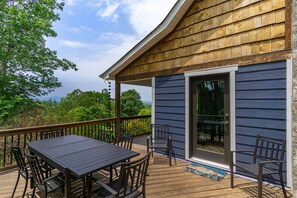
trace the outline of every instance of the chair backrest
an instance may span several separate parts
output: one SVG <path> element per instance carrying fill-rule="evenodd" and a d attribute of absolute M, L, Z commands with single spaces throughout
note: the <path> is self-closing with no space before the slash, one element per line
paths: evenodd
<path fill-rule="evenodd" d="M 20 172 L 25 172 L 26 170 L 26 166 L 24 158 L 21 151 L 19 147 L 15 146 L 11 146 L 11 153 L 12 153 L 17 164 L 18 168 Z"/>
<path fill-rule="evenodd" d="M 265 161 L 270 160 L 280 160 L 280 161 L 284 160 L 286 145 L 286 141 L 284 140 L 279 140 L 261 136 L 258 135 L 256 141 L 255 149 L 254 154 L 254 163 L 256 163 L 258 159 L 259 160 Z"/>
<path fill-rule="evenodd" d="M 26 157 L 30 167 L 31 173 L 33 177 L 33 179 L 36 185 L 41 186 L 39 185 L 43 185 L 43 182 L 45 178 L 43 174 L 42 167 L 41 169 L 40 164 L 36 155 L 34 155 L 26 154 Z"/>
<path fill-rule="evenodd" d="M 112 131 L 99 130 L 96 134 L 95 140 L 96 139 L 100 141 L 103 141 L 109 143 L 110 143 L 112 139 Z"/>
<path fill-rule="evenodd" d="M 153 134 L 153 139 L 156 140 L 161 140 L 168 139 L 170 134 L 169 129 L 169 125 L 163 125 L 155 124 L 151 124 L 151 130 Z"/>
<path fill-rule="evenodd" d="M 123 134 L 125 133 L 119 133 L 116 137 L 114 143 L 116 145 L 130 150 L 132 149 L 133 139 L 133 135 Z"/>
<path fill-rule="evenodd" d="M 149 163 L 150 153 L 149 153 L 140 159 L 136 160 L 132 162 L 127 162 L 122 164 L 121 167 L 118 183 L 118 187 L 117 191 L 118 193 L 116 197 L 120 197 L 120 198 L 129 196 L 130 195 L 139 194 L 145 190 L 145 186 L 148 167 Z"/>
<path fill-rule="evenodd" d="M 63 129 L 56 129 L 58 130 L 48 131 L 44 131 L 40 133 L 40 139 L 46 139 L 53 138 L 57 137 L 64 136 L 64 132 Z"/>

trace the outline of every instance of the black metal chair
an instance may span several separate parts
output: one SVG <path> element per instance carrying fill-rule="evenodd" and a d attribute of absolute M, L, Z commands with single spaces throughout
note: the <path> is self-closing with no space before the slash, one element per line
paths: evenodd
<path fill-rule="evenodd" d="M 40 132 L 40 139 L 48 139 L 58 137 L 64 136 L 64 132 L 63 129 L 59 129 L 55 130 L 49 131 L 44 131 Z M 44 169 L 48 170 L 46 172 L 46 177 L 48 177 L 48 174 L 51 175 L 51 171 L 55 169 L 55 168 L 52 167 L 47 163 L 41 159 L 41 163 L 44 168 Z"/>
<path fill-rule="evenodd" d="M 262 196 L 262 185 L 263 177 L 268 177 L 266 176 L 272 175 L 279 174 L 280 181 L 284 196 L 287 197 L 283 179 L 282 170 L 283 164 L 287 162 L 284 161 L 284 155 L 286 147 L 286 143 L 285 140 L 278 140 L 265 137 L 257 135 L 255 147 L 253 151 L 231 151 L 230 158 L 231 182 L 231 188 L 234 188 L 234 166 L 238 170 L 248 173 L 256 177 L 258 181 L 258 197 L 261 198 Z M 236 153 L 246 154 L 250 154 L 253 158 L 253 162 L 249 164 L 237 163 L 233 163 L 233 158 Z"/>
<path fill-rule="evenodd" d="M 95 184 L 96 183 L 102 187 L 98 189 L 98 193 L 100 197 L 110 197 L 121 198 L 128 197 L 130 198 L 137 197 L 142 194 L 142 197 L 146 197 L 145 187 L 146 181 L 147 172 L 149 163 L 150 153 L 149 153 L 140 159 L 136 160 L 132 162 L 125 162 L 121 164 L 120 174 L 118 180 L 114 180 L 113 182 L 108 184 L 108 185 L 99 180 L 95 180 Z"/>
<path fill-rule="evenodd" d="M 172 137 L 169 131 L 169 126 L 167 125 L 152 124 L 151 126 L 152 132 L 147 138 L 147 153 L 151 152 L 153 157 L 154 148 L 156 150 L 165 150 L 165 154 L 168 156 L 169 160 L 169 166 L 173 165 L 172 164 L 173 149 L 172 144 Z M 175 165 L 176 164 L 176 160 L 174 157 L 175 161 Z"/>
<path fill-rule="evenodd" d="M 103 141 L 109 143 L 112 141 L 112 131 L 100 130 L 95 134 L 95 139 L 100 140 L 98 141 Z"/>
<path fill-rule="evenodd" d="M 46 178 L 43 173 L 42 167 L 41 167 L 38 159 L 37 156 L 33 155 L 28 155 L 27 153 L 26 157 L 28 161 L 32 175 L 34 183 L 33 186 L 33 192 L 32 197 L 34 197 L 36 188 L 38 188 L 41 193 L 44 197 L 47 197 L 49 193 L 50 193 L 57 190 L 58 189 L 62 189 L 62 193 L 64 193 L 64 183 L 59 174 L 51 176 Z"/>
<path fill-rule="evenodd" d="M 44 131 L 40 132 L 40 139 L 46 139 L 53 138 L 57 137 L 64 136 L 64 132 L 63 129 L 56 129 L 58 130 L 48 131 Z"/>
<path fill-rule="evenodd" d="M 133 139 L 134 139 L 133 135 L 126 134 L 122 133 L 120 133 L 115 137 L 114 144 L 116 145 L 130 150 L 132 149 Z"/>
<path fill-rule="evenodd" d="M 13 198 L 17 187 L 21 175 L 25 180 L 25 187 L 23 192 L 22 197 L 25 197 L 26 192 L 28 183 L 28 180 L 32 181 L 31 182 L 31 187 L 32 189 L 33 185 L 32 175 L 29 167 L 26 165 L 25 160 L 19 147 L 15 146 L 11 146 L 11 153 L 12 153 L 17 164 L 18 170 L 18 174 L 16 183 L 11 197 Z"/>
<path fill-rule="evenodd" d="M 114 141 L 114 145 L 125 148 L 130 150 L 132 149 L 133 139 L 134 138 L 133 135 L 123 134 L 125 133 L 119 133 L 116 137 Z M 110 175 L 110 182 L 112 182 L 113 178 L 113 170 L 115 171 L 117 178 L 118 176 L 117 168 L 121 166 L 121 163 L 117 163 L 105 168 L 106 171 L 109 171 Z"/>

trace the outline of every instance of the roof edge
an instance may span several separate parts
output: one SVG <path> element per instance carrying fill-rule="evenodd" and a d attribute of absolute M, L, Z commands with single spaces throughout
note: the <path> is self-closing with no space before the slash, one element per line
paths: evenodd
<path fill-rule="evenodd" d="M 195 0 L 177 0 L 177 1 L 168 14 L 160 24 L 143 39 L 139 42 L 130 50 L 115 63 L 99 76 L 100 78 L 114 80 L 115 78 L 115 74 L 123 69 L 149 49 L 170 33 L 175 28 L 194 1 Z"/>

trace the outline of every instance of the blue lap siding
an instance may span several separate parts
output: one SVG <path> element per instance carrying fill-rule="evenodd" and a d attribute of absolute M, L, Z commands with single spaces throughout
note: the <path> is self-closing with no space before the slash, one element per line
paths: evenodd
<path fill-rule="evenodd" d="M 173 76 L 159 77 L 155 79 L 155 124 L 166 124 L 170 125 L 170 131 L 172 135 L 173 141 L 173 147 L 175 156 L 181 158 L 185 158 L 185 79 L 184 75 L 175 75 Z"/>
<path fill-rule="evenodd" d="M 254 148 L 255 141 L 257 134 L 277 139 L 286 139 L 286 61 L 275 62 L 238 67 L 236 74 L 236 80 L 235 85 L 236 91 L 235 95 L 236 99 L 235 109 L 236 111 L 236 150 L 249 150 Z M 155 124 L 166 124 L 170 125 L 170 129 L 173 136 L 173 144 L 175 155 L 180 158 L 185 158 L 185 78 L 183 74 L 173 76 L 155 77 Z M 244 155 L 237 155 L 236 159 L 238 163 L 246 163 L 251 162 L 251 157 Z M 286 168 L 284 165 L 284 178 L 286 178 Z"/>
<path fill-rule="evenodd" d="M 284 61 L 254 65 L 239 67 L 238 71 L 236 75 L 236 150 L 249 150 L 254 148 L 255 140 L 257 135 L 265 136 L 277 139 L 286 139 L 286 62 Z M 251 157 L 246 155 L 237 155 L 236 157 L 238 163 L 246 163 L 251 162 Z M 285 175 L 286 171 L 285 165 L 283 169 Z"/>

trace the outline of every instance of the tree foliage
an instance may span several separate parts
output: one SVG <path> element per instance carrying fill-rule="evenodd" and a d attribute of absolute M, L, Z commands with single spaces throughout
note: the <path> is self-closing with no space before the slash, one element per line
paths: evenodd
<path fill-rule="evenodd" d="M 107 118 L 109 114 L 108 109 L 108 93 L 102 91 L 102 93 L 93 91 L 90 91 L 84 92 L 78 89 L 70 93 L 64 98 L 62 98 L 57 108 L 58 108 L 59 114 L 62 116 L 58 119 L 61 120 L 66 117 L 68 119 L 64 121 L 79 121 L 99 119 L 103 118 Z"/>
<path fill-rule="evenodd" d="M 56 51 L 53 51 L 46 47 L 46 37 L 54 37 L 57 35 L 53 29 L 53 22 L 59 20 L 59 16 L 58 11 L 62 11 L 64 3 L 59 3 L 55 0 L 11 0 L 9 1 L 0 3 L 0 79 L 0 97 L 1 103 L 5 103 L 5 100 L 18 100 L 20 97 L 23 100 L 32 101 L 31 98 L 38 96 L 45 95 L 52 91 L 56 88 L 62 85 L 54 75 L 55 70 L 61 70 L 65 71 L 71 69 L 76 70 L 76 65 L 67 59 L 59 59 Z M 2 108 L 0 113 L 4 118 L 11 108 L 11 104 L 5 107 L 5 113 Z"/>
<path fill-rule="evenodd" d="M 126 91 L 121 93 L 121 104 L 122 116 L 134 116 L 138 115 L 142 108 L 143 110 L 144 106 L 144 105 L 138 92 L 134 89 L 130 90 L 128 90 Z"/>
<path fill-rule="evenodd" d="M 109 100 L 108 91 L 104 89 L 100 92 L 92 91 L 82 91 L 78 89 L 73 91 L 59 101 L 47 100 L 49 101 L 32 101 L 28 103 L 20 97 L 15 97 L 13 101 L 0 98 L 0 112 L 15 111 L 15 112 L 6 122 L 1 124 L 0 128 L 18 128 L 65 123 L 102 119 L 114 117 L 115 103 L 113 99 Z M 151 112 L 151 105 L 143 105 L 139 95 L 135 90 L 130 90 L 122 93 L 122 102 L 127 101 L 120 105 L 123 107 L 122 116 L 126 116 L 149 115 Z M 18 110 L 21 105 L 30 107 L 26 111 Z M 7 115 L 0 114 L 0 121 L 2 117 Z M 138 123 L 140 128 L 141 124 L 142 123 Z"/>

